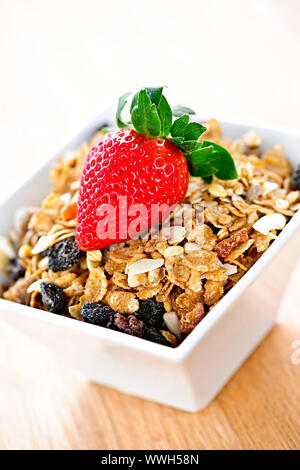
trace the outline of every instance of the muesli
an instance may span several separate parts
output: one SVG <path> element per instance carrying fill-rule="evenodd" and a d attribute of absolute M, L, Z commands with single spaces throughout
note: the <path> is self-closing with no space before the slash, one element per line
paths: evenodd
<path fill-rule="evenodd" d="M 222 140 L 222 128 L 214 118 L 203 125 L 188 122 L 193 112 L 187 108 L 176 108 L 168 119 L 161 118 L 169 112 L 161 89 L 144 89 L 134 97 L 132 108 L 138 133 L 122 121 L 120 115 L 128 95 L 121 100 L 117 115 L 117 121 L 121 131 L 100 130 L 77 150 L 62 156 L 50 170 L 51 191 L 39 207 L 26 207 L 17 211 L 10 236 L 0 238 L 0 265 L 9 282 L 0 289 L 4 299 L 140 337 L 163 345 L 175 347 L 189 334 L 217 303 L 241 278 L 267 249 L 300 206 L 299 172 L 293 177 L 290 164 L 280 144 L 262 153 L 260 136 L 252 130 L 237 140 Z M 121 166 L 107 172 L 97 166 L 99 146 L 109 147 L 115 132 L 124 140 L 133 133 L 139 144 L 129 139 L 133 153 L 140 151 L 139 177 L 143 173 L 143 185 L 135 192 L 136 166 L 132 171 L 132 187 L 128 189 L 129 196 L 139 193 L 134 202 L 147 202 L 153 185 L 161 186 L 158 196 L 163 202 L 176 192 L 177 204 L 153 225 L 146 216 L 140 220 L 140 226 L 147 218 L 147 230 L 135 237 L 121 236 L 121 224 L 117 225 L 117 233 L 101 243 L 93 238 L 93 221 L 89 220 L 97 189 L 86 176 L 92 176 L 104 194 L 103 188 L 114 185 L 109 195 L 111 203 L 121 184 L 129 176 L 121 173 Z M 172 158 L 193 158 L 185 149 L 192 147 L 199 160 L 187 161 L 193 174 L 198 171 L 202 176 L 188 176 L 187 186 L 179 179 L 172 185 L 168 169 L 172 172 Z M 155 172 L 163 168 L 161 180 L 148 177 L 143 162 L 149 157 L 144 145 L 150 145 L 149 154 L 155 153 Z M 141 116 L 145 112 L 154 114 L 153 122 L 141 122 Z M 221 164 L 228 155 L 232 157 L 234 167 L 227 159 L 227 178 Z M 160 119 L 160 129 L 155 131 L 156 113 Z M 178 174 L 185 172 L 184 161 Z M 167 180 L 168 186 L 165 194 L 162 190 Z M 103 174 L 112 181 L 103 182 Z M 80 230 L 78 226 L 78 210 L 80 210 Z M 99 203 L 105 204 L 108 198 L 102 198 Z M 163 152 L 154 153 L 160 145 Z M 170 158 L 165 163 L 157 160 Z M 150 126 L 152 134 L 147 134 Z"/>

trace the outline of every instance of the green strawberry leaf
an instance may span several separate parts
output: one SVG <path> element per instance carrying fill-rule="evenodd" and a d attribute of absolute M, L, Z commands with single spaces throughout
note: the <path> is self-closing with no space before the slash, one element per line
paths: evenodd
<path fill-rule="evenodd" d="M 146 91 L 151 101 L 151 103 L 155 104 L 158 107 L 162 97 L 163 87 L 145 87 Z"/>
<path fill-rule="evenodd" d="M 201 135 L 206 131 L 206 127 L 197 122 L 193 122 L 189 123 L 184 132 L 184 136 L 185 140 L 189 141 L 190 140 L 198 140 Z"/>
<path fill-rule="evenodd" d="M 213 176 L 211 175 L 209 176 L 204 176 L 202 177 L 207 184 L 211 184 L 213 180 Z"/>
<path fill-rule="evenodd" d="M 182 148 L 182 147 L 184 143 L 184 138 L 179 136 L 180 137 L 168 137 L 168 139 L 167 140 L 173 143 L 179 147 Z"/>
<path fill-rule="evenodd" d="M 189 116 L 186 114 L 183 115 L 174 121 L 171 128 L 171 135 L 174 137 L 183 137 L 186 129 L 189 123 Z"/>
<path fill-rule="evenodd" d="M 124 123 L 121 119 L 121 113 L 125 106 L 128 98 L 131 93 L 129 92 L 127 93 L 126 93 L 119 98 L 117 110 L 116 114 L 116 118 L 117 124 L 119 128 L 127 128 L 128 126 L 128 124 Z"/>
<path fill-rule="evenodd" d="M 212 142 L 205 141 L 201 141 L 195 149 L 191 153 L 188 158 L 189 168 L 192 176 L 199 176 L 206 177 L 214 175 L 223 180 L 235 180 L 238 176 L 234 161 L 228 151 L 224 148 Z"/>
<path fill-rule="evenodd" d="M 165 136 L 169 135 L 171 129 L 172 123 L 172 111 L 170 107 L 168 102 L 164 96 L 161 96 L 161 98 L 159 104 L 157 105 L 157 109 L 161 124 L 161 129 L 160 136 L 164 137 Z"/>
<path fill-rule="evenodd" d="M 206 127 L 197 122 L 190 122 L 190 115 L 196 114 L 192 109 L 182 106 L 177 106 L 171 109 L 168 102 L 163 94 L 163 87 L 146 87 L 135 94 L 132 100 L 130 109 L 131 115 L 131 122 L 125 124 L 121 118 L 121 113 L 127 102 L 129 92 L 122 96 L 119 100 L 116 116 L 118 126 L 121 128 L 133 128 L 139 133 L 144 134 L 147 138 L 161 137 L 165 138 L 181 149 L 187 161 L 190 173 L 194 176 L 201 176 L 207 182 L 211 182 L 214 175 L 220 179 L 227 180 L 237 179 L 237 172 L 234 161 L 231 156 L 225 148 L 212 142 L 204 141 L 198 141 L 202 134 L 206 131 Z M 177 117 L 172 124 L 173 116 Z"/>
<path fill-rule="evenodd" d="M 177 145 L 181 147 L 184 152 L 189 152 L 197 146 L 199 137 L 204 133 L 207 128 L 200 124 L 201 123 L 193 122 L 189 123 L 189 115 L 185 114 L 174 121 L 174 122 L 171 128 L 171 134 L 173 137 L 172 141 L 174 142 L 174 138 L 181 137 L 181 141 L 177 141 Z"/>
<path fill-rule="evenodd" d="M 195 115 L 197 113 L 191 109 L 187 107 L 179 105 L 176 106 L 172 108 L 173 116 L 176 117 L 180 117 L 185 114 L 191 115 Z"/>
<path fill-rule="evenodd" d="M 160 135 L 161 128 L 161 124 L 159 116 L 157 110 L 156 105 L 152 103 L 147 93 L 146 89 L 142 89 L 138 94 L 137 103 L 131 111 L 131 115 L 132 123 L 137 132 L 143 134 L 149 138 L 156 137 Z"/>
<path fill-rule="evenodd" d="M 151 103 L 156 104 L 154 105 L 158 106 L 162 97 L 163 87 L 156 87 L 158 88 L 152 87 L 146 87 L 143 89 L 145 89 L 150 99 Z M 131 104 L 130 111 L 131 113 L 133 109 L 133 108 L 137 105 L 139 92 L 137 92 L 134 96 Z"/>
<path fill-rule="evenodd" d="M 177 144 L 182 150 L 186 158 L 187 157 L 188 157 L 190 153 L 198 147 L 199 142 L 195 140 L 188 140 L 190 141 L 182 140 L 184 141 L 180 144 Z M 184 140 L 184 137 L 183 138 Z"/>

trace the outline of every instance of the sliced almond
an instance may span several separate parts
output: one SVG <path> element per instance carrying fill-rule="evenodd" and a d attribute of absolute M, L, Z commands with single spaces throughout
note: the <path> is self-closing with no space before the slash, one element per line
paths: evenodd
<path fill-rule="evenodd" d="M 65 193 L 59 196 L 60 200 L 65 204 L 66 204 L 70 201 L 71 195 L 72 194 L 68 192 L 66 193 Z"/>
<path fill-rule="evenodd" d="M 80 185 L 80 181 L 78 180 L 79 181 L 75 181 L 71 183 L 70 187 L 72 191 L 75 191 L 79 189 Z"/>
<path fill-rule="evenodd" d="M 226 269 L 225 273 L 229 276 L 237 273 L 237 267 L 238 266 L 227 263 L 224 263 L 223 266 Z"/>
<path fill-rule="evenodd" d="M 139 279 L 138 276 L 140 275 L 136 274 L 133 274 L 129 273 L 127 278 L 127 282 L 129 286 L 129 287 L 134 288 L 140 285 Z"/>
<path fill-rule="evenodd" d="M 0 250 L 3 255 L 7 258 L 9 259 L 13 259 L 15 256 L 15 252 L 11 244 L 7 238 L 3 236 L 0 236 Z"/>
<path fill-rule="evenodd" d="M 155 259 L 144 258 L 144 259 L 139 260 L 132 264 L 128 267 L 128 274 L 140 274 L 151 271 L 155 269 L 159 268 L 164 265 L 164 260 L 163 258 L 159 258 Z"/>
<path fill-rule="evenodd" d="M 239 201 L 244 201 L 244 200 L 240 195 L 234 194 L 232 196 L 232 203 L 234 204 Z"/>
<path fill-rule="evenodd" d="M 43 279 L 41 279 L 34 282 L 28 287 L 27 292 L 29 294 L 35 292 L 41 292 L 41 283 L 43 282 L 47 282 L 47 280 Z"/>
<path fill-rule="evenodd" d="M 184 245 L 184 249 L 186 254 L 201 250 L 201 248 L 197 243 L 191 242 L 186 242 Z"/>
<path fill-rule="evenodd" d="M 170 332 L 174 334 L 176 337 L 180 339 L 181 335 L 181 330 L 179 320 L 176 313 L 174 312 L 168 312 L 170 313 L 165 313 L 163 316 L 164 322 L 165 320 L 166 325 Z"/>
<path fill-rule="evenodd" d="M 264 235 L 268 235 L 270 231 L 275 230 L 279 230 L 283 229 L 286 224 L 286 218 L 281 214 L 277 213 L 273 213 L 273 214 L 262 216 L 253 226 L 253 228 Z"/>
<path fill-rule="evenodd" d="M 43 268 L 48 266 L 48 257 L 44 257 L 44 258 L 40 260 L 38 264 L 39 268 Z"/>
<path fill-rule="evenodd" d="M 246 145 L 251 148 L 255 148 L 260 146 L 262 141 L 261 140 L 260 136 L 253 130 L 249 130 L 243 137 L 243 140 Z"/>
<path fill-rule="evenodd" d="M 179 256 L 183 254 L 184 252 L 184 248 L 181 246 L 169 246 L 164 252 L 164 256 L 166 257 Z"/>
<path fill-rule="evenodd" d="M 297 190 L 296 191 L 292 191 L 286 196 L 286 200 L 290 203 L 288 204 L 293 204 L 299 197 L 299 191 Z"/>
<path fill-rule="evenodd" d="M 41 236 L 40 238 L 32 250 L 32 255 L 38 254 L 42 252 L 51 246 L 58 242 L 70 237 L 74 236 L 74 233 L 69 231 L 70 230 L 61 230 L 55 233 L 51 233 L 50 234 L 51 230 L 48 235 Z"/>
<path fill-rule="evenodd" d="M 264 183 L 262 187 L 262 195 L 265 196 L 267 195 L 278 188 L 279 187 L 277 183 L 273 182 L 270 182 L 268 181 Z"/>
<path fill-rule="evenodd" d="M 218 259 L 216 260 L 219 265 L 225 269 L 225 274 L 229 276 L 237 273 L 237 266 L 229 263 L 223 263 Z"/>
<path fill-rule="evenodd" d="M 252 183 L 246 194 L 246 199 L 248 203 L 250 203 L 258 198 L 261 192 L 261 185 L 257 182 L 253 182 L 255 183 Z"/>
<path fill-rule="evenodd" d="M 278 210 L 283 210 L 288 209 L 289 205 L 289 202 L 287 200 L 279 198 L 279 199 L 276 200 L 275 205 Z"/>
<path fill-rule="evenodd" d="M 180 226 L 173 226 L 171 227 L 162 227 L 161 231 L 160 232 L 160 237 L 167 240 L 171 244 L 180 243 L 184 238 L 186 233 L 186 229 L 184 227 Z"/>
<path fill-rule="evenodd" d="M 51 244 L 55 239 L 55 235 L 49 235 L 45 236 L 41 236 L 36 244 L 32 250 L 32 254 L 38 254 L 49 248 Z"/>

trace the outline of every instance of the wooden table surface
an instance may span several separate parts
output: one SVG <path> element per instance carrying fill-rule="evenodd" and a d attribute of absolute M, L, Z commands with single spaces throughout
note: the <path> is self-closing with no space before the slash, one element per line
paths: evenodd
<path fill-rule="evenodd" d="M 300 85 L 300 62 L 296 60 L 299 42 L 300 0 L 263 0 L 252 2 L 237 0 L 189 0 L 183 9 L 180 0 L 153 0 L 149 2 L 117 0 L 113 9 L 107 0 L 53 0 L 47 3 L 36 0 L 0 0 L 0 69 L 2 85 L 0 89 L 0 129 L 1 151 L 0 193 L 10 190 L 28 167 L 39 163 L 49 155 L 57 140 L 65 144 L 64 136 L 83 126 L 109 102 L 111 106 L 122 93 L 142 86 L 165 84 L 169 86 L 167 92 L 173 105 L 179 102 L 196 108 L 200 113 L 216 117 L 220 115 L 255 120 L 262 120 L 299 127 Z M 258 298 L 263 291 L 266 307 L 278 309 L 278 324 L 207 409 L 198 413 L 190 414 L 124 395 L 110 389 L 89 383 L 66 364 L 20 332 L 2 322 L 0 330 L 0 449 L 195 449 L 300 449 L 300 365 L 292 362 L 292 344 L 300 338 L 299 262 L 300 238 L 299 232 L 281 254 L 279 268 L 263 279 L 257 290 Z M 281 279 L 292 268 L 292 273 L 283 296 L 276 301 Z"/>
<path fill-rule="evenodd" d="M 278 324 L 209 406 L 201 412 L 191 414 L 122 394 L 116 391 L 88 382 L 60 358 L 54 356 L 46 349 L 16 330 L 2 323 L 0 331 L 0 369 L 1 383 L 0 406 L 0 449 L 181 449 L 300 449 L 300 311 L 299 288 L 300 264 L 299 255 L 300 233 L 297 233 L 280 255 L 277 263 L 280 267 L 271 276 L 263 276 L 257 295 L 263 290 L 267 309 L 271 299 L 277 296 L 278 284 L 287 271 L 291 273 L 283 296 L 277 301 Z M 298 342 L 299 353 L 291 347 Z"/>

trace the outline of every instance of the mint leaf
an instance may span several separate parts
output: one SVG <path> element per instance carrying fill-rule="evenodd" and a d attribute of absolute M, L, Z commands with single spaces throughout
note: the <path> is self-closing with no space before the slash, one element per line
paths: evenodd
<path fill-rule="evenodd" d="M 231 180 L 236 179 L 238 175 L 237 172 L 234 161 L 228 151 L 224 148 L 212 142 L 205 141 L 201 141 L 188 157 L 188 164 L 192 176 L 197 176 L 208 177 L 214 175 L 223 180 Z"/>
<path fill-rule="evenodd" d="M 131 93 L 129 92 L 127 93 L 126 93 L 119 98 L 117 110 L 116 114 L 116 118 L 117 124 L 119 128 L 124 128 L 128 127 L 128 124 L 124 123 L 121 119 L 121 113 L 125 106 L 128 98 Z"/>
<path fill-rule="evenodd" d="M 187 107 L 179 105 L 176 106 L 172 108 L 173 116 L 178 117 L 180 117 L 185 114 L 191 115 L 195 115 L 197 113 L 191 109 Z"/>
<path fill-rule="evenodd" d="M 162 95 L 159 104 L 157 105 L 157 109 L 161 124 L 161 128 L 160 135 L 161 137 L 167 136 L 170 132 L 172 124 L 172 111 L 166 98 Z"/>
<path fill-rule="evenodd" d="M 156 137 L 160 135 L 161 127 L 160 119 L 155 104 L 151 103 L 151 101 L 147 93 L 146 89 L 142 89 L 138 94 L 137 100 L 137 104 L 132 108 L 131 115 L 132 123 L 137 132 L 143 134 L 149 138 Z"/>

